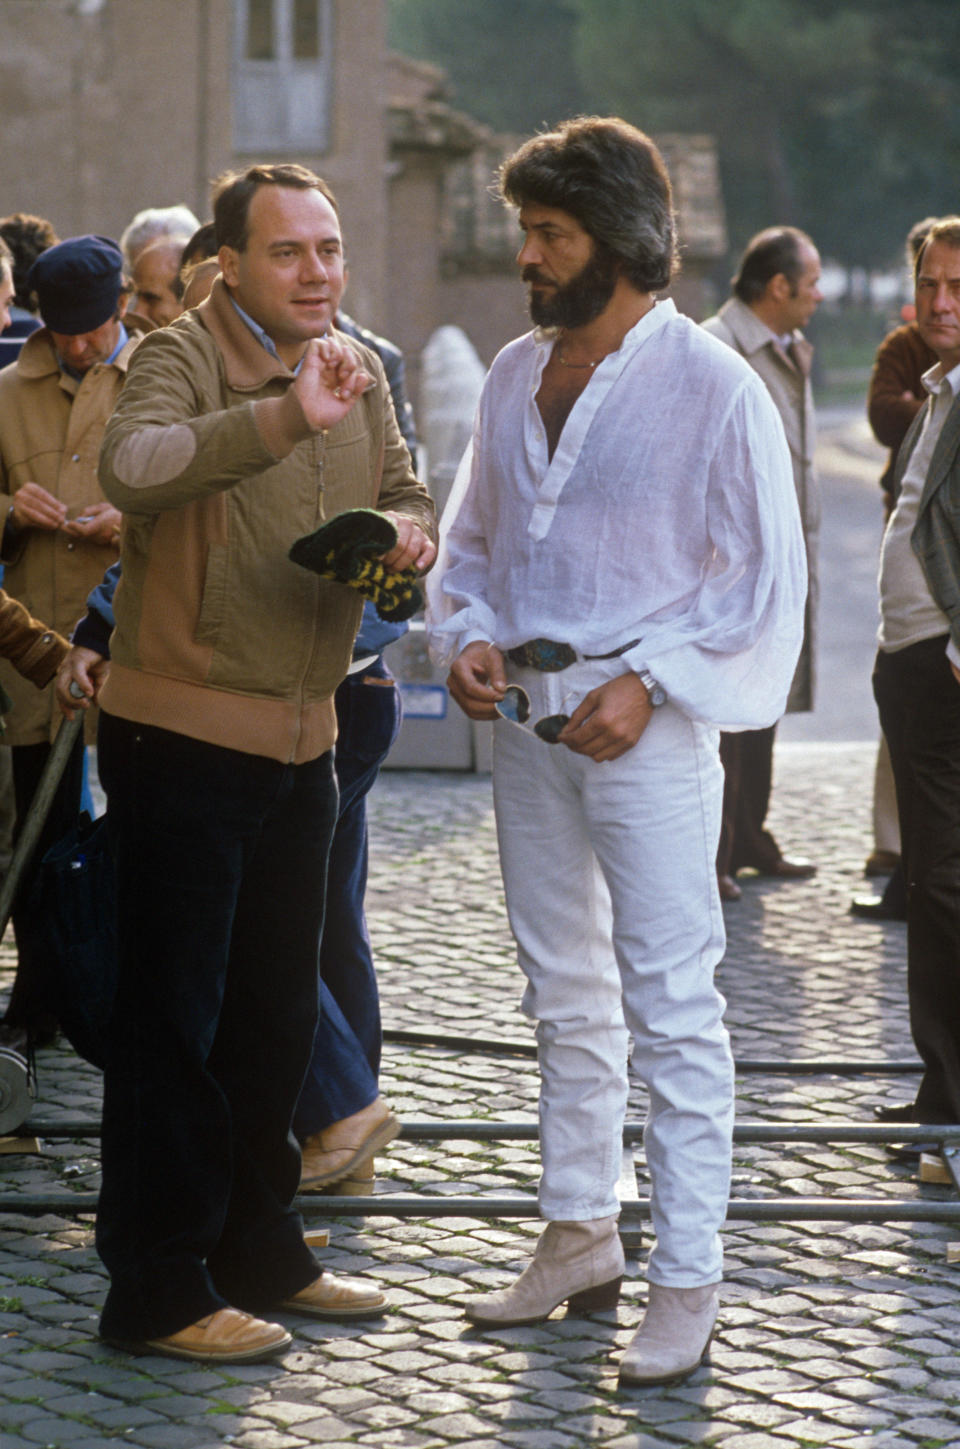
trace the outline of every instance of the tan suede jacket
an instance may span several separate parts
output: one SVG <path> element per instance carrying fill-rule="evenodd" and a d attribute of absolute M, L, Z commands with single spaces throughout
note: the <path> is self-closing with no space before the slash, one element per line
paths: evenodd
<path fill-rule="evenodd" d="M 67 640 L 39 620 L 35 619 L 21 603 L 0 589 L 0 657 L 10 662 L 20 675 L 40 689 L 51 681 L 69 648 Z"/>
<path fill-rule="evenodd" d="M 112 364 L 97 363 L 79 383 L 62 372 L 47 328 L 32 333 L 15 362 L 0 372 L 0 535 L 6 568 L 4 586 L 34 616 L 67 636 L 85 611 L 87 596 L 118 556 L 117 548 L 55 531 L 27 529 L 12 538 L 5 525 L 13 496 L 24 483 L 36 482 L 68 506 L 68 518 L 78 517 L 86 506 L 103 499 L 97 475 L 98 455 L 105 426 L 120 393 L 130 358 L 143 331 L 131 320 L 129 341 Z M 7 719 L 7 741 L 18 746 L 42 743 L 52 738 L 62 722 L 51 689 L 41 694 L 5 664 L 0 669 L 0 682 L 15 703 Z M 88 741 L 95 738 L 95 719 L 85 720 Z"/>
<path fill-rule="evenodd" d="M 340 423 L 325 433 L 310 434 L 291 388 L 294 375 L 262 346 L 236 312 L 220 279 L 206 302 L 145 339 L 134 356 L 124 391 L 105 432 L 99 470 L 104 493 L 125 514 L 121 548 L 122 576 L 114 601 L 117 626 L 111 642 L 112 668 L 99 700 L 107 712 L 230 748 L 293 763 L 306 762 L 331 748 L 337 733 L 332 695 L 347 670 L 362 608 L 355 590 L 322 579 L 287 559 L 292 542 L 348 507 L 372 506 L 404 513 L 435 538 L 435 509 L 414 473 L 397 425 L 379 358 L 354 342 L 376 383 Z"/>

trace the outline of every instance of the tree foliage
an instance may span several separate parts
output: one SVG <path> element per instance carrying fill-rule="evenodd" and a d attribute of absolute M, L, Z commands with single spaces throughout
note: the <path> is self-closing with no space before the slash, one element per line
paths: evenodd
<path fill-rule="evenodd" d="M 455 104 L 499 131 L 526 133 L 556 123 L 583 108 L 575 54 L 576 8 L 566 0 L 389 0 L 390 44 L 404 53 L 436 63 L 448 71 L 456 87 Z"/>
<path fill-rule="evenodd" d="M 391 38 L 396 47 L 444 66 L 455 84 L 457 103 L 498 130 L 528 132 L 582 110 L 619 114 L 646 129 L 711 132 L 718 142 L 732 245 L 736 251 L 758 228 L 779 221 L 801 225 L 813 235 L 823 252 L 848 264 L 881 265 L 897 261 L 907 229 L 921 215 L 960 211 L 960 67 L 960 2 L 954 0 L 763 0 L 390 0 Z"/>
<path fill-rule="evenodd" d="M 892 0 L 604 0 L 575 0 L 579 14 L 578 55 L 588 106 L 613 108 L 648 129 L 710 130 L 717 136 L 732 239 L 741 246 L 753 231 L 773 222 L 790 222 L 811 231 L 823 251 L 849 263 L 882 264 L 898 254 L 906 230 L 917 216 L 954 209 L 954 179 L 960 157 L 960 82 L 951 60 L 960 44 L 960 7 L 951 0 L 917 0 L 908 7 Z"/>

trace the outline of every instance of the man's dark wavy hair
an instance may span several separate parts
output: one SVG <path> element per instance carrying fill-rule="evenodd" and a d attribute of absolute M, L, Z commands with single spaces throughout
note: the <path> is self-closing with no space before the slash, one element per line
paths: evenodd
<path fill-rule="evenodd" d="M 509 204 L 520 206 L 529 203 L 558 208 L 570 213 L 594 239 L 616 256 L 627 280 L 641 292 L 654 292 L 667 286 L 678 268 L 676 229 L 669 176 L 659 151 L 648 135 L 617 117 L 580 117 L 565 122 L 555 130 L 534 136 L 504 162 L 499 175 L 499 194 Z"/>
<path fill-rule="evenodd" d="M 59 242 L 59 238 L 52 224 L 44 218 L 31 214 L 18 212 L 0 219 L 0 235 L 6 243 L 12 255 L 12 274 L 15 291 L 14 304 L 35 313 L 37 309 L 37 300 L 27 283 L 27 277 L 34 261 L 45 250 Z"/>

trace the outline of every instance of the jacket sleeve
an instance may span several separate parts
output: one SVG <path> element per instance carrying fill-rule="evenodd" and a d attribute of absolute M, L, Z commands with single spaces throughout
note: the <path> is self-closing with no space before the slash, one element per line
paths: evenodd
<path fill-rule="evenodd" d="M 642 643 L 624 653 L 624 661 L 637 672 L 647 668 L 663 686 L 672 703 L 691 718 L 728 731 L 768 728 L 783 714 L 803 639 L 808 580 L 805 546 L 789 453 L 781 419 L 760 379 L 755 374 L 745 380 L 726 419 L 716 421 L 716 446 L 708 477 L 707 512 L 712 554 L 682 615 L 648 621 Z"/>
<path fill-rule="evenodd" d="M 87 613 L 77 624 L 72 635 L 72 642 L 77 646 L 93 650 L 105 658 L 110 659 L 109 641 L 115 625 L 113 599 L 121 574 L 121 565 L 118 561 L 108 569 L 100 583 L 89 593 L 87 601 Z"/>
<path fill-rule="evenodd" d="M 123 512 L 148 514 L 181 507 L 227 489 L 246 478 L 274 466 L 284 454 L 271 451 L 264 436 L 288 450 L 311 435 L 292 389 L 282 397 L 262 399 L 214 411 L 204 411 L 201 398 L 222 393 L 217 352 L 203 350 L 187 331 L 174 328 L 162 329 L 145 337 L 132 356 L 124 389 L 106 427 L 100 453 L 100 483 L 107 498 Z"/>
<path fill-rule="evenodd" d="M 913 419 L 925 403 L 927 394 L 923 389 L 917 394 L 917 360 L 907 332 L 898 329 L 882 343 L 876 355 L 868 390 L 868 416 L 871 428 L 878 442 L 894 450 L 898 449 Z"/>
<path fill-rule="evenodd" d="M 49 683 L 56 673 L 61 661 L 69 650 L 69 644 L 58 633 L 32 617 L 27 608 L 0 588 L 0 656 L 9 660 L 19 673 L 40 688 Z"/>

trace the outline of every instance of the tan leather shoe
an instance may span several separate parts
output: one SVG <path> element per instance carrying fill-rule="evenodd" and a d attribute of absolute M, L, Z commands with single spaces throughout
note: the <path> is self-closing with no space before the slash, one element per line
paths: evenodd
<path fill-rule="evenodd" d="M 540 1322 L 565 1300 L 572 1312 L 586 1313 L 610 1310 L 616 1307 L 624 1268 L 624 1255 L 617 1228 L 617 1215 L 598 1220 L 579 1222 L 550 1222 L 539 1239 L 533 1260 L 510 1287 L 494 1293 L 472 1297 L 465 1302 L 465 1315 L 477 1326 L 515 1326 Z"/>
<path fill-rule="evenodd" d="M 371 1157 L 360 1162 L 350 1171 L 350 1176 L 316 1190 L 327 1196 L 371 1196 L 375 1189 L 375 1159 Z"/>
<path fill-rule="evenodd" d="M 400 1123 L 383 1099 L 379 1097 L 367 1107 L 307 1138 L 302 1149 L 300 1191 L 315 1191 L 329 1184 L 350 1176 L 358 1165 L 396 1137 L 400 1129 Z"/>
<path fill-rule="evenodd" d="M 326 1320 L 356 1319 L 381 1315 L 388 1304 L 387 1296 L 374 1284 L 362 1279 L 324 1272 L 305 1288 L 277 1305 L 279 1309 Z"/>
<path fill-rule="evenodd" d="M 710 1343 L 718 1311 L 718 1292 L 715 1284 L 692 1288 L 673 1288 L 650 1283 L 648 1294 L 648 1306 L 642 1322 L 621 1361 L 618 1380 L 621 1385 L 658 1385 L 685 1377 L 700 1365 Z"/>
<path fill-rule="evenodd" d="M 132 1342 L 107 1339 L 115 1346 L 137 1355 L 154 1354 L 208 1363 L 228 1363 L 253 1361 L 270 1356 L 288 1347 L 293 1342 L 290 1333 L 277 1323 L 265 1321 L 239 1310 L 227 1307 L 219 1310 L 172 1334 L 158 1338 Z"/>

